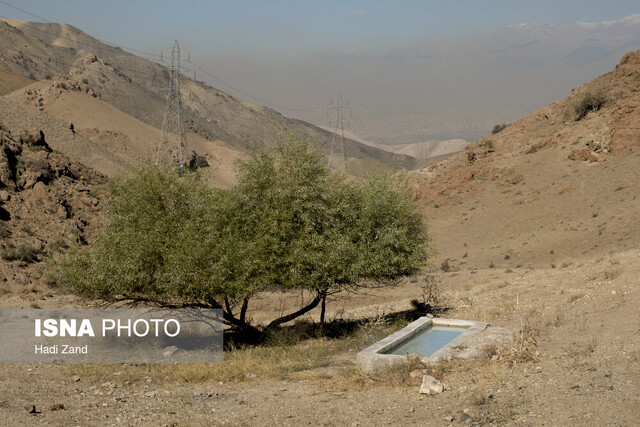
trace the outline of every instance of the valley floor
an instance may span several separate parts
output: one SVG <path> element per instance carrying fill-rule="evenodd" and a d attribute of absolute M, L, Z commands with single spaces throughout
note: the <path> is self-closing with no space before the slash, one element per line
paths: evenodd
<path fill-rule="evenodd" d="M 124 366 L 0 365 L 0 416 L 4 425 L 389 425 L 508 424 L 537 425 L 636 425 L 640 416 L 640 310 L 640 250 L 630 250 L 555 268 L 486 269 L 439 273 L 440 301 L 451 308 L 445 316 L 489 321 L 494 326 L 508 326 L 517 331 L 513 342 L 487 353 L 485 358 L 473 361 L 451 361 L 433 369 L 446 385 L 446 391 L 436 397 L 418 394 L 420 378 L 410 378 L 408 369 L 378 376 L 365 376 L 353 367 L 356 350 L 345 336 L 343 342 L 319 341 L 313 345 L 334 349 L 326 365 L 309 369 L 299 367 L 284 374 L 261 371 L 259 365 L 231 381 L 222 369 L 210 375 L 201 371 L 201 378 L 179 374 L 182 367 L 176 364 L 152 371 L 146 366 Z M 363 316 L 407 308 L 411 298 L 420 296 L 422 278 L 416 278 L 382 295 L 351 301 L 341 316 Z M 232 360 L 225 361 L 229 368 L 237 369 Z M 64 406 L 64 410 L 53 410 L 58 403 Z M 38 413 L 29 414 L 34 404 Z M 392 307 L 383 301 L 397 301 Z"/>

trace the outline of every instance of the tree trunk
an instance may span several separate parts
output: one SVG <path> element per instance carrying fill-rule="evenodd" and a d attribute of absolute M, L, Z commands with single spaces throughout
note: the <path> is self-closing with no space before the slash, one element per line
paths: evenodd
<path fill-rule="evenodd" d="M 246 320 L 246 314 L 248 306 L 248 298 L 244 297 L 243 302 L 241 309 L 240 318 L 240 322 L 245 323 L 246 323 L 245 318 Z"/>
<path fill-rule="evenodd" d="M 326 301 L 327 293 L 323 291 L 322 296 L 321 306 L 320 321 L 321 325 L 324 325 L 325 321 L 326 305 Z"/>
<path fill-rule="evenodd" d="M 269 323 L 267 328 L 271 328 L 276 327 L 282 324 L 292 320 L 296 318 L 305 314 L 315 308 L 320 303 L 322 298 L 319 293 L 309 304 L 294 312 L 276 319 Z"/>
<path fill-rule="evenodd" d="M 242 331 L 248 333 L 253 334 L 257 336 L 263 333 L 261 330 L 247 323 L 244 318 L 244 314 L 246 314 L 246 308 L 248 305 L 248 301 L 247 297 L 243 302 L 242 310 L 240 319 L 235 317 L 228 298 L 225 298 L 225 309 L 223 310 L 224 320 L 230 324 L 237 327 Z"/>

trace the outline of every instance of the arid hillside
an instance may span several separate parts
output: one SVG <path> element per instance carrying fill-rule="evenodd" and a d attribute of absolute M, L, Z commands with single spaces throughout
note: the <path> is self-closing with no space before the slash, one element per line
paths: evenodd
<path fill-rule="evenodd" d="M 443 262 L 448 257 L 448 264 L 454 269 L 462 266 L 512 268 L 519 266 L 558 267 L 579 259 L 594 257 L 638 247 L 640 243 L 640 222 L 637 215 L 640 208 L 640 51 L 624 56 L 615 70 L 574 90 L 565 98 L 512 123 L 501 132 L 478 141 L 465 150 L 437 164 L 415 173 L 418 192 L 428 211 L 434 236 Z"/>
<path fill-rule="evenodd" d="M 12 73 L 8 71 L 4 70 L 0 70 L 0 96 L 2 96 L 13 91 L 30 84 L 34 82 L 29 79 L 18 74 Z"/>
<path fill-rule="evenodd" d="M 166 92 L 169 76 L 167 69 L 153 61 L 128 53 L 119 48 L 104 44 L 75 28 L 65 24 L 46 24 L 0 19 L 0 68 L 36 80 L 48 80 L 59 75 L 69 79 L 74 86 L 79 86 L 96 97 L 142 122 L 161 129 L 166 102 Z M 293 132 L 313 138 L 328 155 L 331 149 L 332 134 L 311 124 L 285 117 L 273 110 L 247 103 L 195 80 L 183 76 L 180 82 L 188 131 L 211 141 L 220 140 L 242 151 L 247 151 L 257 139 L 271 145 L 280 132 Z M 346 140 L 344 151 L 348 164 L 355 162 L 354 172 L 361 172 L 365 162 L 368 170 L 377 163 L 392 165 L 397 159 L 396 154 L 351 140 Z M 407 167 L 413 167 L 416 161 L 410 157 L 404 156 L 399 160 Z"/>
<path fill-rule="evenodd" d="M 50 255 L 85 239 L 85 232 L 92 233 L 99 219 L 100 200 L 95 192 L 98 185 L 105 182 L 105 177 L 78 163 L 71 162 L 69 158 L 51 149 L 46 140 L 39 134 L 28 134 L 14 135 L 0 125 L 0 235 L 2 239 L 0 247 L 0 273 L 3 283 L 2 294 L 10 294 L 28 301 L 37 296 L 39 300 L 52 296 L 44 285 L 42 261 Z"/>
<path fill-rule="evenodd" d="M 122 169 L 143 161 L 153 161 L 161 136 L 161 130 L 140 121 L 103 101 L 86 85 L 76 84 L 67 77 L 57 76 L 50 80 L 40 81 L 15 91 L 5 97 L 6 109 L 11 110 L 17 104 L 30 110 L 32 115 L 45 115 L 66 124 L 74 124 L 75 134 L 66 128 L 63 137 L 72 139 L 72 143 L 58 149 L 70 156 L 77 155 L 77 161 L 89 164 L 87 157 L 94 155 L 92 149 L 101 150 L 110 154 L 111 159 L 92 166 L 110 177 L 116 174 Z M 220 140 L 210 141 L 196 134 L 189 134 L 187 141 L 187 154 L 191 156 L 195 153 L 205 158 L 211 167 L 207 169 L 213 184 L 220 187 L 229 187 L 235 182 L 234 173 L 234 162 L 244 154 Z M 19 119 L 12 122 L 17 129 L 22 125 L 29 124 L 26 130 L 36 129 L 40 121 L 35 117 L 31 122 Z M 79 154 L 77 148 L 76 139 L 86 139 L 93 148 Z"/>

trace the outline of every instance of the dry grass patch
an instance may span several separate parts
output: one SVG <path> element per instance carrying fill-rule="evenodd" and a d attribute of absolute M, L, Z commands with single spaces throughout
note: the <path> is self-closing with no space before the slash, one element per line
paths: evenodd
<path fill-rule="evenodd" d="M 536 362 L 540 361 L 540 354 L 537 348 L 540 331 L 538 327 L 533 325 L 540 324 L 529 315 L 525 318 L 521 318 L 521 322 L 520 333 L 515 336 L 511 343 L 499 349 L 493 358 L 495 360 L 511 364 L 531 362 Z"/>
<path fill-rule="evenodd" d="M 422 380 L 421 376 L 411 378 L 410 373 L 415 370 L 427 368 L 417 357 L 407 356 L 407 361 L 379 369 L 374 373 L 367 373 L 355 366 L 343 372 L 342 375 L 336 376 L 331 379 L 332 384 L 341 388 L 350 389 L 361 389 L 365 387 L 390 386 L 419 386 Z"/>
<path fill-rule="evenodd" d="M 342 346 L 335 340 L 312 339 L 296 345 L 272 346 L 252 346 L 232 347 L 225 351 L 223 363 L 215 364 L 135 364 L 131 365 L 95 364 L 81 364 L 68 366 L 69 375 L 77 375 L 90 381 L 139 382 L 152 378 L 156 381 L 167 382 L 197 382 L 220 381 L 237 383 L 251 378 L 284 379 L 294 372 L 324 367 L 333 363 L 333 357 L 343 351 Z"/>
<path fill-rule="evenodd" d="M 471 402 L 477 409 L 477 416 L 475 413 L 472 419 L 474 425 L 505 425 L 510 424 L 517 420 L 517 409 L 519 405 L 512 401 L 498 401 L 495 399 L 484 396 L 476 397 L 472 397 Z"/>
<path fill-rule="evenodd" d="M 224 362 L 217 364 L 82 364 L 66 366 L 69 376 L 77 375 L 92 382 L 111 381 L 118 384 L 142 382 L 151 378 L 155 381 L 170 383 L 181 382 L 185 383 L 219 381 L 236 383 L 257 378 L 281 380 L 291 378 L 294 374 L 303 372 L 307 378 L 321 378 L 329 376 L 322 372 L 312 372 L 322 368 L 335 367 L 340 375 L 353 376 L 356 370 L 354 361 L 356 352 L 362 349 L 406 325 L 408 321 L 404 319 L 389 321 L 380 318 L 356 326 L 354 330 L 336 338 L 320 337 L 311 339 L 304 333 L 305 327 L 295 327 L 274 332 L 263 345 L 227 345 L 224 354 Z"/>

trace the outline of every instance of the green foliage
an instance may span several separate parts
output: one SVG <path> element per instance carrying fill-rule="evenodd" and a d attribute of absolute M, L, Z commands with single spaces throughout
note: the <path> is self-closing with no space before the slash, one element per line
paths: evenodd
<path fill-rule="evenodd" d="M 232 244 L 239 257 L 227 271 L 235 271 L 224 281 L 243 283 L 248 291 L 276 290 L 280 291 L 305 289 L 318 293 L 332 293 L 365 285 L 367 281 L 388 281 L 416 272 L 426 263 L 429 242 L 422 218 L 412 201 L 408 183 L 390 174 L 380 174 L 361 181 L 350 180 L 342 175 L 331 175 L 320 152 L 313 149 L 310 141 L 290 138 L 285 142 L 280 142 L 273 153 L 261 151 L 240 166 L 240 184 L 230 192 L 235 214 L 230 233 L 226 240 Z"/>
<path fill-rule="evenodd" d="M 574 106 L 575 113 L 577 114 L 576 120 L 579 120 L 586 116 L 589 112 L 593 111 L 597 111 L 606 103 L 606 98 L 603 92 L 600 91 L 594 94 L 588 93 L 577 103 Z"/>
<path fill-rule="evenodd" d="M 263 148 L 239 165 L 239 184 L 231 190 L 221 191 L 208 188 L 197 173 L 180 173 L 168 168 L 145 166 L 112 182 L 107 203 L 107 222 L 93 243 L 84 248 L 75 247 L 56 257 L 51 269 L 51 279 L 82 295 L 110 299 L 117 295 L 164 304 L 171 302 L 225 306 L 225 317 L 231 316 L 232 303 L 246 300 L 263 291 L 309 291 L 316 296 L 316 306 L 321 296 L 370 285 L 391 284 L 400 277 L 415 273 L 427 263 L 430 242 L 423 219 L 415 204 L 406 178 L 390 173 L 376 175 L 362 181 L 330 172 L 321 153 L 307 140 L 291 137 L 271 149 Z"/>
<path fill-rule="evenodd" d="M 50 271 L 51 277 L 56 283 L 67 286 L 73 291 L 84 296 L 110 298 L 119 294 L 129 298 L 165 302 L 186 293 L 197 283 L 195 279 L 188 280 L 184 277 L 188 274 L 181 265 L 182 259 L 191 253 L 190 244 L 200 248 L 201 236 L 189 233 L 193 231 L 193 223 L 201 220 L 198 216 L 205 216 L 211 197 L 211 192 L 195 173 L 181 176 L 173 169 L 147 165 L 111 181 L 109 188 L 110 196 L 106 204 L 106 222 L 92 244 L 85 248 L 75 246 L 56 258 Z M 180 252 L 185 247 L 187 252 Z"/>

